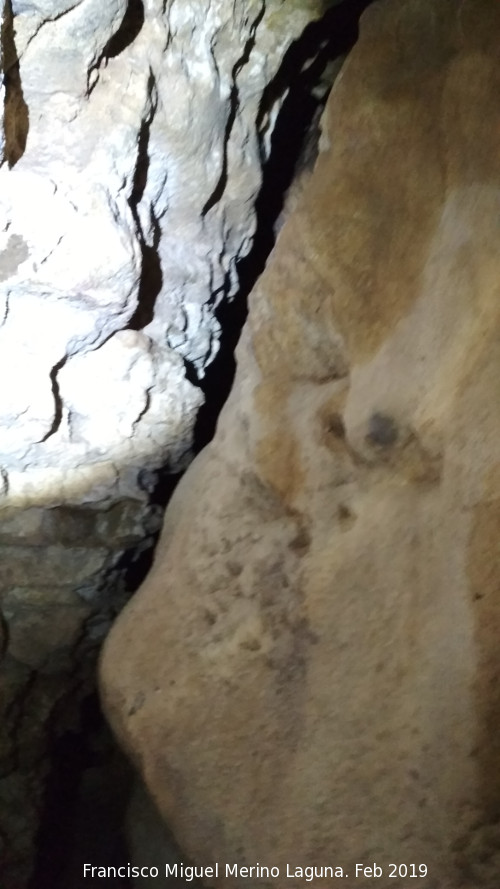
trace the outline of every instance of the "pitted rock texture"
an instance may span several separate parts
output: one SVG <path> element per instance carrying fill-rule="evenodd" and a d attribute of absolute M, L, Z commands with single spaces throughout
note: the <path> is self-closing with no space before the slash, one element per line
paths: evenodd
<path fill-rule="evenodd" d="M 220 332 L 215 309 L 238 290 L 236 262 L 250 250 L 255 227 L 254 205 L 286 85 L 270 89 L 288 47 L 325 8 L 324 0 L 203 0 L 10 0 L 2 4 L 0 103 L 0 691 L 0 882 L 3 889 L 23 889 L 30 877 L 49 768 L 47 756 L 60 734 L 78 725 L 81 698 L 92 691 L 96 653 L 114 617 L 130 591 L 122 558 L 139 558 L 158 528 L 158 510 L 150 501 L 158 470 L 175 473 L 189 462 L 196 414 L 203 399 L 200 389 L 187 380 L 200 377 L 217 352 Z"/>
<path fill-rule="evenodd" d="M 4 79 L 3 164 L 0 169 L 0 376 L 5 380 L 0 399 L 0 504 L 19 507 L 138 496 L 136 481 L 139 468 L 169 464 L 175 470 L 186 465 L 201 392 L 186 379 L 185 361 L 200 378 L 217 351 L 220 331 L 215 312 L 220 303 L 238 290 L 236 262 L 250 250 L 255 226 L 253 207 L 276 118 L 285 90 L 263 94 L 279 68 L 285 51 L 310 20 L 324 12 L 323 0 L 308 2 L 206 0 L 203 4 L 174 0 L 57 0 L 8 0 L 2 34 Z"/>
<path fill-rule="evenodd" d="M 199 863 L 230 862 L 280 866 L 281 877 L 263 882 L 283 889 L 305 883 L 286 878 L 286 863 L 303 866 L 342 865 L 346 889 L 359 886 L 354 863 L 382 864 L 381 889 L 404 889 L 409 879 L 389 878 L 390 862 L 428 865 L 427 889 L 497 889 L 500 877 L 499 834 L 499 501 L 500 163 L 496 134 L 500 131 L 500 9 L 488 0 L 383 0 L 364 12 L 360 38 L 334 87 L 323 122 L 322 151 L 302 202 L 282 230 L 273 256 L 252 297 L 249 320 L 239 347 L 237 379 L 214 440 L 190 468 L 170 503 L 154 568 L 107 637 L 102 664 L 102 696 L 109 720 L 187 855 Z M 219 885 L 245 887 L 249 880 L 233 878 Z"/>

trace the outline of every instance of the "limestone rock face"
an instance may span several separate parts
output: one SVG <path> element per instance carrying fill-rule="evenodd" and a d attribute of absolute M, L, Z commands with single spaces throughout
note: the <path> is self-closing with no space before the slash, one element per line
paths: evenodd
<path fill-rule="evenodd" d="M 96 652 L 128 590 L 123 556 L 134 566 L 158 528 L 159 507 L 149 501 L 159 466 L 168 472 L 183 469 L 190 458 L 193 427 L 203 394 L 186 376 L 186 361 L 199 378 L 217 351 L 220 333 L 215 308 L 237 290 L 236 262 L 250 249 L 255 227 L 254 204 L 284 88 L 267 91 L 289 46 L 323 10 L 323 0 L 202 0 L 11 0 L 2 4 L 0 103 L 0 758 L 0 883 L 3 889 L 22 889 L 29 879 L 49 763 L 48 749 L 63 731 L 79 731 L 78 702 L 91 691 Z"/>
<path fill-rule="evenodd" d="M 174 469 L 185 464 L 201 393 L 185 379 L 185 359 L 200 377 L 217 351 L 220 331 L 214 310 L 237 290 L 236 262 L 250 247 L 255 224 L 252 210 L 282 94 L 262 104 L 263 91 L 277 72 L 287 46 L 322 9 L 321 2 L 286 5 L 278 0 L 256 3 L 209 0 L 204 4 L 161 0 L 50 0 L 14 0 L 6 5 L 3 39 L 5 98 L 3 164 L 0 169 L 0 375 L 9 381 L 0 398 L 0 467 L 3 481 L 2 502 L 18 506 L 59 502 L 102 499 L 104 488 L 129 496 L 134 481 L 133 468 L 169 463 Z M 125 419 L 118 388 L 126 377 L 129 396 Z M 97 494 L 94 494 L 90 466 L 95 468 Z"/>
<path fill-rule="evenodd" d="M 407 887 L 408 879 L 390 877 L 389 864 L 427 864 L 429 889 L 497 889 L 499 877 L 500 735 L 498 627 L 500 623 L 500 413 L 498 405 L 500 370 L 500 156 L 496 137 L 500 129 L 500 8 L 487 0 L 384 0 L 364 12 L 359 40 L 334 87 L 323 122 L 322 151 L 302 202 L 283 228 L 274 253 L 252 297 L 249 321 L 239 347 L 237 380 L 213 441 L 187 472 L 169 507 L 154 568 L 107 638 L 102 664 L 102 696 L 111 724 L 143 774 L 151 792 L 186 853 L 199 863 L 279 866 L 281 875 L 252 885 L 304 886 L 303 878 L 287 879 L 285 867 L 341 865 L 346 889 L 357 886 L 355 863 L 383 866 L 379 887 Z M 245 887 L 249 879 L 234 877 L 219 885 Z"/>

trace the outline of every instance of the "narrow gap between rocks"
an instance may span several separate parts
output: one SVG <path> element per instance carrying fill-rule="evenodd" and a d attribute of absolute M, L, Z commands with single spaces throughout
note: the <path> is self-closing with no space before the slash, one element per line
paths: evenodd
<path fill-rule="evenodd" d="M 107 43 L 102 52 L 102 56 L 107 59 L 116 57 L 128 47 L 135 39 L 138 35 L 144 23 L 144 5 L 142 0 L 129 0 L 125 13 L 120 26 Z"/>
<path fill-rule="evenodd" d="M 239 100 L 237 82 L 237 76 L 239 72 L 248 62 L 255 43 L 255 32 L 265 12 L 264 4 L 254 23 L 251 36 L 246 43 L 241 57 L 234 65 L 232 71 L 232 83 L 229 100 L 230 108 L 224 136 L 222 168 L 219 179 L 212 193 L 207 200 L 201 212 L 202 218 L 206 216 L 210 209 L 220 201 L 224 193 L 227 182 L 227 149 L 232 130 L 236 120 L 239 104 Z"/>
<path fill-rule="evenodd" d="M 51 388 L 54 400 L 54 416 L 52 426 L 41 441 L 47 441 L 50 437 L 56 433 L 60 426 L 62 420 L 63 410 L 63 404 L 60 394 L 59 385 L 57 377 L 59 372 L 65 364 L 67 359 L 64 356 L 52 369 L 50 373 Z"/>
<path fill-rule="evenodd" d="M 1 62 L 3 73 L 4 91 L 4 142 L 3 159 L 7 161 L 9 168 L 12 168 L 23 155 L 26 147 L 29 128 L 29 110 L 24 98 L 20 72 L 20 67 L 15 38 L 14 19 L 11 0 L 5 0 L 1 30 Z"/>
<path fill-rule="evenodd" d="M 277 74 L 265 92 L 261 106 L 261 118 L 288 89 L 288 93 L 279 112 L 272 137 L 269 157 L 264 166 L 262 185 L 256 204 L 257 226 L 251 250 L 237 265 L 240 289 L 232 300 L 223 302 L 216 312 L 222 331 L 219 352 L 200 382 L 188 367 L 188 375 L 192 382 L 200 386 L 205 396 L 205 402 L 199 411 L 195 428 L 195 453 L 199 452 L 213 437 L 219 415 L 232 387 L 236 366 L 234 354 L 247 314 L 247 300 L 258 278 L 262 273 L 275 242 L 288 193 L 301 173 L 313 167 L 318 153 L 319 119 L 331 88 L 346 55 L 357 41 L 360 15 L 373 0 L 345 0 L 327 11 L 322 19 L 307 26 L 302 36 L 288 50 Z"/>
<path fill-rule="evenodd" d="M 346 0 L 328 10 L 321 20 L 308 26 L 301 38 L 290 47 L 276 76 L 263 97 L 260 116 L 264 143 L 264 118 L 285 95 L 272 137 L 269 155 L 264 167 L 262 186 L 256 205 L 257 225 L 251 252 L 237 264 L 241 290 L 230 302 L 226 301 L 216 312 L 223 332 L 219 352 L 201 383 L 187 367 L 188 375 L 203 391 L 206 401 L 199 413 L 195 429 L 195 451 L 199 452 L 213 437 L 219 413 L 232 387 L 235 370 L 234 351 L 247 315 L 247 297 L 264 268 L 275 241 L 287 195 L 297 176 L 314 165 L 319 134 L 319 117 L 343 58 L 357 40 L 359 16 L 373 0 Z M 81 889 L 101 885 L 102 881 L 83 877 L 82 863 L 123 864 L 132 858 L 123 833 L 126 812 L 133 783 L 132 770 L 116 747 L 102 716 L 92 682 L 80 708 L 78 718 L 70 729 L 62 730 L 68 716 L 54 714 L 50 747 L 49 775 L 40 823 L 37 864 L 28 889 Z M 127 596 L 133 594 L 144 578 L 151 564 L 157 534 L 148 547 L 130 554 L 119 567 L 126 575 Z M 155 246 L 145 256 L 147 272 L 141 285 L 148 300 L 131 325 L 140 328 L 149 312 L 150 292 L 156 294 L 161 283 L 161 272 L 155 261 Z M 165 472 L 153 488 L 151 501 L 165 508 L 179 478 Z M 147 156 L 148 126 L 141 135 L 134 202 L 141 193 Z M 132 889 L 133 884 L 127 877 L 106 880 L 107 889 Z M 136 27 L 142 4 L 139 0 L 131 0 L 128 10 L 135 10 Z M 163 880 L 162 885 L 180 889 L 180 882 Z M 122 31 L 121 40 L 129 41 L 134 29 Z M 153 824 L 151 831 L 166 834 L 166 828 Z M 167 837 L 167 845 L 175 861 L 175 847 Z M 107 49 L 109 56 L 120 50 L 115 44 Z M 88 660 L 81 672 L 88 675 Z"/>
<path fill-rule="evenodd" d="M 138 210 L 146 186 L 149 167 L 149 142 L 152 117 L 156 107 L 153 97 L 155 92 L 154 76 L 150 74 L 148 84 L 148 93 L 151 98 L 151 112 L 148 118 L 143 122 L 139 135 L 135 173 L 132 192 L 128 202 L 137 228 L 142 255 L 142 267 L 137 306 L 136 310 L 128 323 L 128 327 L 133 330 L 141 330 L 152 320 L 156 299 L 162 287 L 163 279 L 158 249 L 161 234 L 159 224 L 155 217 L 151 219 L 153 232 L 152 245 L 148 244 L 145 239 Z"/>

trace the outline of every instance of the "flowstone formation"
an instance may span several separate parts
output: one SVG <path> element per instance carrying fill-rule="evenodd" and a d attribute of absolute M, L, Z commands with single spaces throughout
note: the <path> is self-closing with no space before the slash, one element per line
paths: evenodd
<path fill-rule="evenodd" d="M 286 83 L 271 88 L 286 51 L 310 21 L 324 14 L 324 2 L 133 0 L 8 0 L 2 6 L 1 58 L 0 275 L 0 805 L 0 879 L 3 889 L 22 889 L 31 870 L 48 766 L 47 751 L 63 730 L 79 731 L 78 703 L 91 689 L 95 653 L 128 592 L 123 556 L 138 560 L 158 529 L 161 513 L 151 498 L 157 471 L 177 472 L 189 462 L 196 414 L 203 399 L 197 383 L 217 352 L 220 335 L 216 309 L 238 291 L 237 262 L 250 250 L 255 227 L 254 207 L 278 114 L 286 95 Z"/>
<path fill-rule="evenodd" d="M 489 0 L 381 0 L 361 18 L 361 35 L 331 93 L 323 123 L 322 151 L 304 197 L 281 232 L 275 251 L 251 298 L 249 320 L 239 347 L 237 378 L 214 440 L 187 471 L 168 509 L 154 567 L 113 628 L 104 647 L 101 682 L 104 706 L 118 738 L 140 769 L 154 799 L 188 857 L 201 866 L 222 863 L 279 867 L 279 876 L 253 879 L 252 886 L 301 887 L 305 878 L 287 876 L 287 867 L 342 866 L 345 889 L 361 885 L 355 864 L 383 867 L 375 882 L 383 889 L 408 887 L 412 867 L 426 866 L 410 881 L 430 889 L 497 889 L 499 882 L 499 559 L 500 502 L 498 381 L 500 377 L 500 158 L 496 136 L 500 129 L 500 8 Z M 230 878 L 208 883 L 236 889 L 249 885 L 237 867 Z M 331 876 L 318 874 L 314 886 L 331 886 Z"/>

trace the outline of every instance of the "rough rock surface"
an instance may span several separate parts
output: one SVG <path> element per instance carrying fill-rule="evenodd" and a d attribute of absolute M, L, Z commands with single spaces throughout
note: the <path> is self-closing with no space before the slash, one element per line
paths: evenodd
<path fill-rule="evenodd" d="M 220 332 L 214 311 L 237 290 L 236 261 L 250 249 L 255 223 L 253 207 L 284 89 L 268 90 L 292 41 L 323 11 L 323 0 L 202 0 L 8 0 L 2 4 L 0 110 L 0 756 L 0 882 L 3 889 L 22 889 L 32 868 L 35 836 L 43 801 L 48 749 L 65 729 L 79 731 L 77 705 L 91 688 L 96 651 L 126 594 L 121 558 L 127 550 L 139 554 L 158 526 L 158 509 L 149 502 L 158 466 L 174 472 L 187 464 L 201 392 L 186 376 L 186 361 L 200 378 L 217 351 Z"/>
<path fill-rule="evenodd" d="M 128 498 L 100 510 L 91 506 L 2 510 L 0 514 L 0 882 L 2 889 L 21 889 L 27 884 L 35 856 L 35 845 L 46 794 L 46 784 L 52 768 L 53 784 L 68 765 L 62 761 L 61 753 L 51 762 L 58 738 L 70 732 L 74 738 L 82 731 L 80 707 L 82 699 L 92 694 L 95 686 L 94 671 L 98 651 L 113 619 L 128 597 L 127 572 L 122 564 L 124 551 L 139 557 L 145 548 L 152 545 L 151 537 L 162 521 L 159 509 Z M 64 811 L 65 826 L 71 822 L 71 811 Z"/>
<path fill-rule="evenodd" d="M 238 376 L 213 442 L 188 470 L 169 507 L 154 568 L 107 638 L 102 664 L 102 692 L 106 711 L 120 741 L 139 766 L 154 797 L 186 853 L 200 863 L 223 862 L 280 866 L 281 877 L 252 885 L 304 886 L 304 879 L 287 880 L 284 866 L 343 865 L 343 887 L 358 887 L 354 863 L 383 865 L 382 889 L 406 887 L 409 879 L 389 878 L 389 864 L 427 864 L 426 889 L 497 889 L 499 881 L 500 742 L 499 663 L 500 490 L 498 382 L 500 378 L 500 156 L 496 137 L 500 129 L 500 8 L 489 0 L 383 0 L 365 12 L 359 37 L 327 104 L 321 154 L 302 203 L 283 228 L 275 252 L 252 297 L 249 321 L 239 348 Z M 220 885 L 245 887 L 243 877 Z"/>
<path fill-rule="evenodd" d="M 251 206 L 258 191 L 273 125 L 284 95 L 278 93 L 262 108 L 263 92 L 276 73 L 286 49 L 311 18 L 320 13 L 323 4 L 208 0 L 203 4 L 172 0 L 77 0 L 13 0 L 7 6 L 2 38 L 5 89 L 4 162 L 0 169 L 0 374 L 10 382 L 0 397 L 0 466 L 3 502 L 18 506 L 104 498 L 103 493 L 130 496 L 140 466 L 170 463 L 174 469 L 184 465 L 201 392 L 186 380 L 184 360 L 201 376 L 217 350 L 220 331 L 214 310 L 237 290 L 236 262 L 250 247 L 255 224 Z"/>

